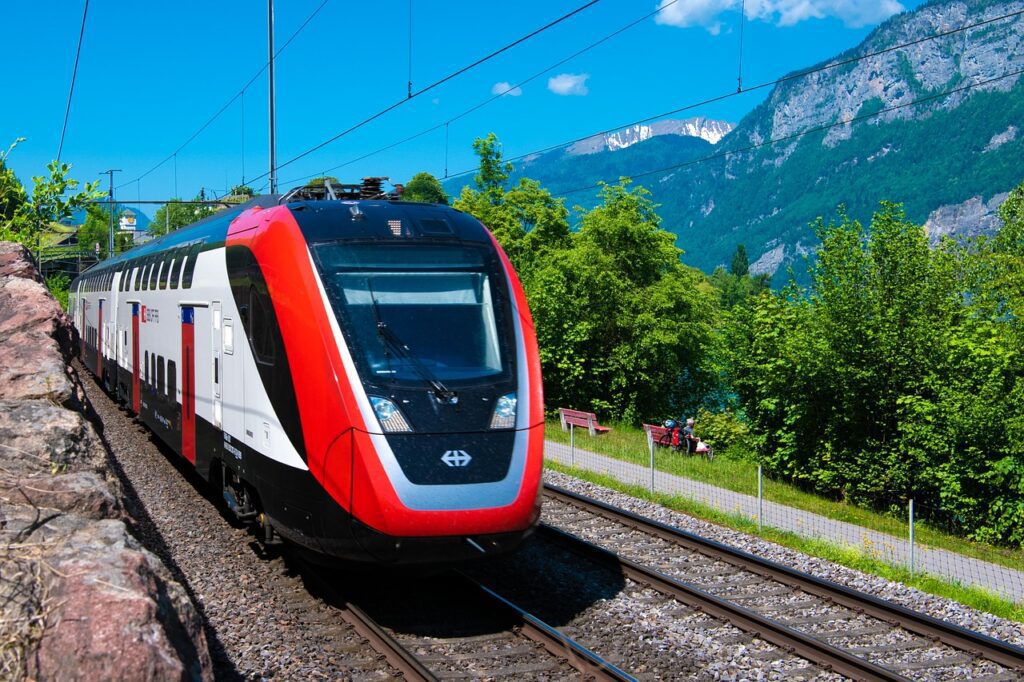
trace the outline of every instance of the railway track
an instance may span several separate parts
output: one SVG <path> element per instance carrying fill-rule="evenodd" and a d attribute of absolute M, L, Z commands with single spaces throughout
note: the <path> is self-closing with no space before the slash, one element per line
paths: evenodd
<path fill-rule="evenodd" d="M 328 603 L 396 670 L 407 680 L 480 679 L 503 679 L 530 680 L 575 679 L 633 681 L 633 677 L 469 575 L 456 571 L 433 577 L 430 593 L 425 594 L 414 586 L 406 590 L 385 587 L 368 578 L 370 584 L 363 584 L 357 597 L 338 585 L 352 581 L 352 574 L 339 574 L 306 564 L 303 573 L 307 582 Z"/>
<path fill-rule="evenodd" d="M 689 606 L 726 621 L 752 635 L 769 642 L 820 667 L 854 679 L 875 680 L 931 680 L 965 676 L 992 682 L 1024 679 L 1024 650 L 1000 641 L 681 530 L 554 486 L 547 487 L 541 536 L 562 544 L 572 551 Z"/>

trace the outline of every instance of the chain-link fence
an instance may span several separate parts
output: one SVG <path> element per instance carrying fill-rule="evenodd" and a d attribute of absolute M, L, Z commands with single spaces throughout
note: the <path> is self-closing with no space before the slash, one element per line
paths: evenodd
<path fill-rule="evenodd" d="M 757 464 L 687 453 L 684 444 L 677 451 L 661 432 L 648 430 L 647 447 L 608 435 L 591 435 L 588 427 L 566 424 L 568 443 L 547 441 L 546 458 L 562 465 L 610 477 L 622 483 L 642 487 L 656 493 L 677 496 L 719 512 L 744 518 L 764 528 L 771 528 L 857 550 L 867 557 L 916 573 L 926 573 L 946 581 L 981 588 L 1017 603 L 1024 603 L 1024 573 L 1015 567 L 1020 565 L 1020 553 L 967 542 L 964 522 L 953 514 L 895 495 L 887 514 L 879 514 L 817 496 L 768 477 Z"/>

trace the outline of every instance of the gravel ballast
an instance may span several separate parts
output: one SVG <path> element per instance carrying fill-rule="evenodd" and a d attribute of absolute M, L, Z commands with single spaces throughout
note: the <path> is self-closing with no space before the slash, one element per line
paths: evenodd
<path fill-rule="evenodd" d="M 946 621 L 1019 646 L 1024 646 L 1024 624 L 1001 618 L 966 606 L 951 599 L 929 594 L 903 584 L 865 573 L 822 559 L 810 556 L 750 535 L 670 510 L 660 505 L 643 500 L 551 470 L 545 470 L 544 477 L 547 482 L 644 516 L 729 545 L 762 557 L 875 596 Z"/>

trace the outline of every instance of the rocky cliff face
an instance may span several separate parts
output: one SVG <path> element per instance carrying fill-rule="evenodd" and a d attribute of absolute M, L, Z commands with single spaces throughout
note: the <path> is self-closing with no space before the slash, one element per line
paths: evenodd
<path fill-rule="evenodd" d="M 954 110 L 975 92 L 1011 90 L 1017 79 L 1002 79 L 939 99 L 929 106 L 905 106 L 927 94 L 954 89 L 957 85 L 987 82 L 1008 72 L 1024 68 L 1024 35 L 1019 18 L 997 21 L 946 37 L 927 41 L 790 81 L 775 88 L 763 106 L 765 115 L 744 121 L 736 131 L 735 144 L 748 144 L 787 137 L 823 124 L 850 119 L 872 109 L 894 109 L 872 119 L 871 126 L 899 120 L 917 120 L 937 109 Z M 934 2 L 886 21 L 856 48 L 843 53 L 822 65 L 840 63 L 967 25 L 976 24 L 1024 9 L 1024 1 L 991 2 L 959 0 L 952 2 Z M 853 125 L 832 128 L 819 143 L 830 147 L 852 135 Z M 776 147 L 775 156 L 784 156 L 798 141 Z"/>
<path fill-rule="evenodd" d="M 68 364 L 74 343 L 72 326 L 38 277 L 22 246 L 0 242 L 0 642 L 0 679 L 210 679 L 211 663 L 200 619 L 187 594 L 156 556 L 145 550 L 126 528 L 119 481 L 109 470 L 105 447 L 84 412 L 87 408 L 78 378 Z"/>

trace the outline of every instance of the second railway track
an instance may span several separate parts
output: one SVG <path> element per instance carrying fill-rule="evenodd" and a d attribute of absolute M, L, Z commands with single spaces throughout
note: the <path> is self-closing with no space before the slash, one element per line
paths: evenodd
<path fill-rule="evenodd" d="M 1024 650 L 980 634 L 784 566 L 560 488 L 548 486 L 542 535 L 596 562 L 621 571 L 626 576 L 800 656 L 822 668 L 857 679 L 890 680 L 928 680 L 966 677 L 995 681 L 1024 679 Z"/>

